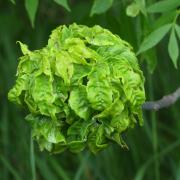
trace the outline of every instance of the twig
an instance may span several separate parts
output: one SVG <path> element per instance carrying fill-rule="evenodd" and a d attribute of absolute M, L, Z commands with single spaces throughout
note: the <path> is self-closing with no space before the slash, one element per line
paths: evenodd
<path fill-rule="evenodd" d="M 162 108 L 168 107 L 169 106 L 175 103 L 180 97 L 180 86 L 176 91 L 171 94 L 165 96 L 161 99 L 156 101 L 149 101 L 145 102 L 142 106 L 143 109 L 148 110 L 156 110 L 156 111 Z"/>

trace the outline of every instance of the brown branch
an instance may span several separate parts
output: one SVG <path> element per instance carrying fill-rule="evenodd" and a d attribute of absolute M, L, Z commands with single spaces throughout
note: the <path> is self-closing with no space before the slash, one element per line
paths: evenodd
<path fill-rule="evenodd" d="M 171 94 L 165 96 L 161 99 L 156 101 L 149 101 L 145 102 L 142 106 L 143 109 L 148 110 L 156 110 L 156 111 L 162 108 L 168 107 L 169 106 L 175 103 L 180 97 L 180 86 L 176 91 Z"/>

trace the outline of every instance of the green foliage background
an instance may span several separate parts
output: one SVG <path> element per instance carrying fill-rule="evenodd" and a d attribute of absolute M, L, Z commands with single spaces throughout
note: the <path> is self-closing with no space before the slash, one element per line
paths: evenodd
<path fill-rule="evenodd" d="M 145 1 L 141 0 L 97 0 L 93 1 L 89 0 L 72 0 L 68 2 L 64 0 L 54 0 L 54 2 L 49 0 L 38 1 L 34 0 L 26 0 L 24 4 L 21 0 L 13 1 L 0 1 L 0 112 L 0 179 L 54 179 L 67 179 L 97 179 L 104 180 L 127 179 L 180 179 L 180 101 L 169 108 L 156 112 L 144 112 L 144 119 L 145 123 L 143 127 L 137 127 L 127 132 L 127 137 L 124 137 L 129 147 L 128 151 L 123 149 L 117 145 L 113 144 L 105 150 L 95 156 L 86 151 L 78 154 L 74 154 L 67 152 L 57 155 L 51 155 L 46 152 L 40 152 L 37 145 L 32 142 L 30 128 L 24 118 L 27 113 L 25 110 L 7 101 L 7 93 L 14 83 L 18 57 L 21 55 L 19 48 L 15 42 L 19 40 L 29 45 L 31 50 L 38 49 L 46 45 L 51 30 L 61 24 L 69 24 L 73 22 L 90 26 L 97 24 L 108 29 L 117 34 L 123 39 L 131 43 L 138 55 L 139 62 L 144 73 L 146 80 L 145 84 L 147 100 L 159 99 L 165 94 L 172 92 L 179 86 L 180 72 L 178 68 L 180 64 L 178 53 L 179 52 L 180 32 L 178 15 L 180 11 L 176 9 L 180 4 L 178 0 L 167 0 L 163 1 L 149 0 Z"/>

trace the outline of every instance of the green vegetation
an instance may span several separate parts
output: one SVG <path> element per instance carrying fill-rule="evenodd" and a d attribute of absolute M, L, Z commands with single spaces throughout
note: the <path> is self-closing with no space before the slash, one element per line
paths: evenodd
<path fill-rule="evenodd" d="M 31 128 L 28 122 L 23 119 L 30 111 L 21 107 L 7 101 L 7 94 L 12 87 L 16 79 L 15 75 L 17 67 L 21 64 L 17 58 L 24 59 L 31 56 L 27 53 L 34 55 L 38 52 L 42 53 L 44 48 L 49 46 L 48 40 L 52 30 L 60 25 L 76 23 L 86 25 L 90 27 L 98 25 L 109 30 L 114 34 L 118 35 L 125 41 L 132 45 L 146 80 L 145 84 L 146 100 L 152 100 L 159 99 L 164 95 L 174 91 L 179 85 L 180 70 L 178 69 L 180 64 L 179 57 L 180 30 L 179 19 L 179 0 L 134 0 L 130 1 L 124 0 L 98 0 L 92 1 L 76 0 L 56 0 L 52 1 L 48 0 L 41 1 L 35 0 L 27 0 L 23 2 L 18 0 L 0 2 L 0 64 L 0 133 L 0 179 L 6 180 L 13 179 L 48 179 L 77 180 L 83 179 L 87 180 L 94 179 L 106 180 L 127 179 L 129 180 L 134 179 L 138 180 L 143 179 L 157 180 L 162 179 L 180 179 L 180 120 L 179 101 L 168 109 L 164 109 L 157 112 L 143 112 L 144 127 L 129 128 L 121 134 L 130 150 L 123 149 L 115 143 L 112 143 L 106 148 L 95 155 L 91 154 L 88 149 L 76 154 L 67 151 L 53 155 L 46 151 L 41 152 L 36 142 L 31 139 Z M 16 43 L 17 40 L 26 43 L 32 51 L 29 51 L 25 45 L 21 45 L 24 55 L 23 57 Z M 80 110 L 74 110 L 75 116 L 86 117 Z M 81 86 L 87 86 L 86 84 L 90 79 L 82 77 Z M 21 97 L 15 96 L 16 100 L 24 105 L 23 92 Z M 68 79 L 69 76 L 65 72 L 61 78 L 66 78 L 66 84 L 71 83 Z M 126 72 L 121 76 L 126 77 Z M 50 119 L 56 118 L 49 115 Z M 105 49 L 104 54 L 109 53 Z M 29 81 L 35 81 L 32 77 Z M 134 70 L 135 66 L 130 64 Z M 87 63 L 91 65 L 89 59 Z M 28 115 L 30 120 L 32 116 Z M 52 72 L 54 76 L 55 70 Z M 30 83 L 26 86 L 30 87 Z M 96 49 L 91 49 L 96 52 Z M 22 70 L 20 67 L 20 74 Z"/>
<path fill-rule="evenodd" d="M 72 24 L 68 27 L 64 26 L 60 26 L 53 31 L 48 41 L 48 45 L 42 49 L 30 52 L 25 44 L 20 43 L 24 56 L 20 57 L 17 72 L 17 78 L 15 86 L 10 91 L 8 95 L 9 99 L 19 104 L 27 106 L 30 112 L 26 119 L 32 124 L 32 135 L 39 143 L 41 150 L 45 149 L 55 153 L 64 151 L 67 147 L 71 152 L 81 152 L 87 144 L 90 150 L 94 153 L 108 146 L 108 140 L 112 140 L 125 147 L 121 134 L 130 127 L 134 127 L 137 116 L 141 125 L 143 121 L 142 116 L 142 105 L 145 99 L 144 86 L 144 78 L 142 73 L 139 68 L 136 57 L 129 44 L 113 34 L 109 31 L 97 25 L 91 28 L 81 25 Z"/>

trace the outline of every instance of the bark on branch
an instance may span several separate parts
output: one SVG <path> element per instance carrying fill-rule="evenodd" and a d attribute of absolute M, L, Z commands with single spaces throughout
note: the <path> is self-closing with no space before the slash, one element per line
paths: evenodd
<path fill-rule="evenodd" d="M 145 102 L 142 106 L 143 109 L 148 110 L 156 110 L 156 111 L 162 108 L 168 107 L 169 106 L 175 103 L 180 97 L 180 86 L 176 91 L 171 94 L 165 96 L 161 99 L 156 101 L 149 101 Z"/>

